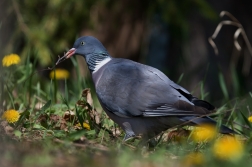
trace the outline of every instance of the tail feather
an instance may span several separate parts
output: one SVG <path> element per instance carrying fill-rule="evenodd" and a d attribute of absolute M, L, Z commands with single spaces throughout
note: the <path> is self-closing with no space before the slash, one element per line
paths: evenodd
<path fill-rule="evenodd" d="M 207 116 L 198 118 L 194 116 L 188 116 L 184 117 L 179 118 L 184 121 L 189 121 L 194 124 L 197 125 L 207 124 L 211 124 L 215 126 L 217 125 L 217 122 L 211 118 Z M 229 128 L 224 125 L 221 125 L 219 129 L 219 132 L 223 134 L 237 134 L 236 132 Z"/>
<path fill-rule="evenodd" d="M 191 98 L 191 102 L 195 104 L 193 105 L 199 106 L 205 108 L 209 110 L 213 110 L 216 108 L 214 106 L 206 101 L 198 99 L 196 97 L 192 97 L 194 98 Z"/>

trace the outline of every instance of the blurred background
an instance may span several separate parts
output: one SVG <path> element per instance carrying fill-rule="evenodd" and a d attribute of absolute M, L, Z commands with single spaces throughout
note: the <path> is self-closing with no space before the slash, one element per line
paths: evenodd
<path fill-rule="evenodd" d="M 92 35 L 99 39 L 104 45 L 113 57 L 126 58 L 156 67 L 168 75 L 171 80 L 177 82 L 195 95 L 202 98 L 206 98 L 216 105 L 220 105 L 223 101 L 241 97 L 247 96 L 252 89 L 251 56 L 243 39 L 239 37 L 239 42 L 242 47 L 242 51 L 238 51 L 234 46 L 233 38 L 237 27 L 231 26 L 224 26 L 215 40 L 220 55 L 216 56 L 212 47 L 208 42 L 208 38 L 214 33 L 216 27 L 222 20 L 229 19 L 228 17 L 220 18 L 219 13 L 224 10 L 229 12 L 235 16 L 243 26 L 249 40 L 252 41 L 252 12 L 251 8 L 252 4 L 252 0 L 243 0 L 239 1 L 233 0 L 159 0 L 155 1 L 147 0 L 143 1 L 139 0 L 85 0 L 81 1 L 67 0 L 55 0 L 51 1 L 39 0 L 34 1 L 26 0 L 0 0 L 0 52 L 1 60 L 4 55 L 14 53 L 19 54 L 24 61 L 29 54 L 29 60 L 34 63 L 36 70 L 46 69 L 48 67 L 52 67 L 59 55 L 62 56 L 67 49 L 71 48 L 76 38 L 85 35 Z M 85 65 L 83 58 L 78 57 L 78 61 L 81 67 L 81 75 L 88 78 L 89 74 Z M 73 66 L 71 61 L 66 61 L 58 66 L 73 71 Z M 46 79 L 50 80 L 49 75 L 49 71 L 38 72 L 41 82 Z M 222 85 L 224 83 L 227 91 L 224 94 Z M 202 91 L 207 92 L 202 95 Z"/>

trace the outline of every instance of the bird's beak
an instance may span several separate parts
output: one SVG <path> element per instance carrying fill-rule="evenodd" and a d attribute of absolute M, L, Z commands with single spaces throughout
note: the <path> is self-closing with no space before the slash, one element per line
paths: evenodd
<path fill-rule="evenodd" d="M 59 59 L 58 60 L 56 63 L 56 65 L 64 61 L 64 60 L 69 58 L 74 55 L 74 54 L 76 50 L 75 48 L 71 48 L 64 56 Z"/>

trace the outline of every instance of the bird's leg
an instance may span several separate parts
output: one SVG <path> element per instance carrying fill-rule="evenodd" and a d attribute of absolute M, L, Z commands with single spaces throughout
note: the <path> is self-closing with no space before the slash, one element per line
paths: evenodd
<path fill-rule="evenodd" d="M 157 146 L 158 142 L 155 138 L 153 138 L 148 141 L 149 150 L 155 150 L 153 149 Z"/>
<path fill-rule="evenodd" d="M 149 143 L 147 142 L 149 142 L 149 138 L 146 136 L 144 135 L 137 138 L 140 139 L 139 143 L 138 144 L 138 148 L 145 147 L 147 146 L 147 148 Z"/>
<path fill-rule="evenodd" d="M 158 138 L 158 139 L 154 137 L 150 138 L 149 136 L 143 136 L 141 141 L 139 142 L 138 147 L 142 149 L 143 150 L 147 151 L 154 150 L 155 148 L 161 140 L 161 139 L 163 135 L 162 133 L 160 136 L 160 138 Z"/>
<path fill-rule="evenodd" d="M 142 155 L 144 155 L 149 152 L 149 148 L 150 144 L 149 146 L 149 140 L 147 136 L 142 136 L 142 139 L 141 137 L 140 141 L 137 146 L 137 150 L 141 152 Z"/>
<path fill-rule="evenodd" d="M 125 135 L 122 142 L 126 142 L 126 141 L 130 140 L 136 136 L 133 136 L 129 134 L 125 133 Z"/>

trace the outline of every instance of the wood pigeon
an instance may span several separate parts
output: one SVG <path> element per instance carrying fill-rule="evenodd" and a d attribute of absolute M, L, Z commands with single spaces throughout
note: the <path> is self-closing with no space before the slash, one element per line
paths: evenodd
<path fill-rule="evenodd" d="M 179 125 L 194 125 L 209 124 L 216 125 L 216 122 L 206 115 L 211 114 L 215 108 L 214 106 L 207 102 L 199 99 L 191 95 L 187 90 L 173 82 L 162 72 L 155 68 L 126 59 L 118 58 L 112 58 L 106 49 L 99 40 L 91 36 L 84 36 L 77 39 L 72 47 L 56 64 L 75 55 L 80 55 L 84 57 L 91 74 L 99 101 L 102 107 L 109 117 L 121 127 L 125 132 L 124 142 L 125 141 L 133 137 L 141 135 L 144 141 L 147 141 L 169 128 Z M 220 125 L 220 133 L 227 134 L 236 133 L 224 125 Z"/>

